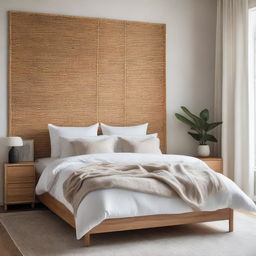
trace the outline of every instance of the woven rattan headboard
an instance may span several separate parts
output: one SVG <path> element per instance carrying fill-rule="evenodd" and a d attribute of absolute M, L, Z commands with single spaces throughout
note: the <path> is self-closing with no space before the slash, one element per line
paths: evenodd
<path fill-rule="evenodd" d="M 35 158 L 50 156 L 49 136 L 47 129 L 47 123 L 66 126 L 86 126 L 101 121 L 111 125 L 134 125 L 149 121 L 149 132 L 159 132 L 163 152 L 165 151 L 166 143 L 165 76 L 165 25 L 148 23 L 68 16 L 17 12 L 9 12 L 9 135 L 16 135 L 28 139 L 35 139 Z"/>

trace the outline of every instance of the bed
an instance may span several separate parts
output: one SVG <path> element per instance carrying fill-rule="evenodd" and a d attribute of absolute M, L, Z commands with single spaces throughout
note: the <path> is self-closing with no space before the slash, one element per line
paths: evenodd
<path fill-rule="evenodd" d="M 49 134 L 47 128 L 47 124 L 52 123 L 62 126 L 81 126 L 90 125 L 97 122 L 105 122 L 112 125 L 121 126 L 129 126 L 149 122 L 149 133 L 157 133 L 161 142 L 162 153 L 166 153 L 166 128 L 165 47 L 165 24 L 139 22 L 31 13 L 10 11 L 9 16 L 9 80 L 8 89 L 9 116 L 8 134 L 34 140 L 35 158 L 47 158 L 51 155 Z M 255 206 L 234 184 L 230 185 L 235 191 L 235 200 L 225 195 L 224 201 L 214 198 L 202 211 L 192 212 L 190 208 L 175 199 L 175 208 L 167 199 L 141 193 L 118 190 L 106 190 L 90 193 L 83 201 L 81 210 L 77 211 L 76 218 L 69 204 L 64 201 L 59 188 L 63 182 L 63 177 L 69 173 L 68 167 L 95 159 L 118 160 L 140 161 L 146 158 L 158 158 L 154 155 L 124 154 L 97 154 L 63 158 L 47 161 L 42 165 L 37 191 L 39 200 L 51 210 L 70 225 L 76 229 L 77 238 L 84 236 L 85 245 L 90 246 L 90 236 L 97 233 L 157 227 L 222 220 L 227 220 L 229 224 L 228 231 L 233 231 L 233 209 L 242 207 L 248 210 L 254 210 Z M 118 212 L 112 212 L 95 221 L 93 207 L 97 206 L 94 196 L 104 207 L 104 201 L 99 198 L 116 198 L 115 208 Z M 159 158 L 178 159 L 185 158 L 189 161 L 203 162 L 196 158 L 162 154 Z M 93 221 L 93 226 L 81 225 L 77 219 L 84 220 L 83 216 L 89 216 L 89 211 Z M 48 187 L 47 181 L 56 179 L 59 186 Z M 127 210 L 125 202 L 131 202 L 134 208 L 128 206 L 128 213 L 120 210 Z M 147 204 L 153 200 L 160 207 L 150 207 L 155 204 Z M 224 203 L 217 206 L 213 203 L 218 201 Z M 60 170 L 64 175 L 57 175 Z M 231 183 L 223 176 L 227 183 Z"/>
<path fill-rule="evenodd" d="M 192 157 L 176 155 L 154 155 L 123 153 L 117 153 L 113 154 L 101 154 L 85 155 L 70 157 L 53 161 L 43 172 L 37 188 L 37 193 L 40 200 L 51 210 L 59 216 L 70 225 L 76 229 L 77 240 L 84 236 L 85 245 L 90 246 L 90 235 L 98 233 L 167 226 L 222 220 L 229 220 L 228 231 L 233 232 L 233 211 L 231 208 L 251 211 L 255 211 L 255 206 L 251 200 L 231 181 L 220 173 L 220 175 L 228 188 L 228 191 L 219 193 L 210 197 L 202 207 L 202 211 L 194 211 L 179 198 L 165 198 L 152 195 L 130 191 L 123 191 L 119 189 L 108 189 L 92 192 L 86 196 L 75 215 L 71 205 L 65 200 L 64 196 L 60 192 L 63 183 L 73 170 L 88 162 L 97 162 L 101 161 L 116 162 L 127 162 L 127 158 L 130 163 L 143 163 L 163 161 L 168 162 L 189 162 L 193 164 L 205 165 L 201 160 Z"/>

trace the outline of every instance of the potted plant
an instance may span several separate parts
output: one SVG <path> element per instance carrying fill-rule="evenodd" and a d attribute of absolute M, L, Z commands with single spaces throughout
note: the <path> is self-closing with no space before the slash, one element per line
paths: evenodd
<path fill-rule="evenodd" d="M 182 106 L 181 108 L 183 111 L 189 118 L 177 113 L 175 113 L 176 118 L 189 126 L 191 131 L 187 133 L 192 136 L 195 140 L 199 142 L 198 151 L 198 155 L 202 157 L 206 157 L 210 155 L 210 149 L 208 144 L 207 143 L 208 141 L 213 142 L 217 142 L 217 140 L 212 134 L 208 134 L 208 132 L 212 131 L 213 129 L 222 124 L 222 122 L 220 122 L 208 123 L 209 117 L 209 113 L 208 109 L 205 109 L 200 112 L 199 116 L 196 115 L 190 112 L 186 107 Z"/>

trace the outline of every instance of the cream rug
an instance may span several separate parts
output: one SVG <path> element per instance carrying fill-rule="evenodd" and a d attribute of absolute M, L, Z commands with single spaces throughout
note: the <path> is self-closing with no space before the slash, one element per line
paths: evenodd
<path fill-rule="evenodd" d="M 77 241 L 75 237 L 75 231 L 59 218 L 47 210 L 41 211 L 20 212 L 0 214 L 0 220 L 14 242 L 24 256 L 61 256 L 121 256 L 156 256 L 160 255 L 179 256 L 256 256 L 256 218 L 240 213 L 235 212 L 235 229 L 234 233 L 227 233 L 228 225 L 227 221 L 222 221 L 203 224 L 186 225 L 173 227 L 132 231 L 120 232 L 104 234 L 100 234 L 92 236 L 92 246 L 88 248 L 83 247 L 83 240 Z"/>

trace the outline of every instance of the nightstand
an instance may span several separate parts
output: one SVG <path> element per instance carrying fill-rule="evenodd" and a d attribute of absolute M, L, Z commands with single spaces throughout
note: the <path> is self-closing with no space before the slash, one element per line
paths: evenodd
<path fill-rule="evenodd" d="M 8 205 L 15 204 L 20 204 L 31 203 L 32 208 L 34 208 L 35 200 L 35 166 L 34 162 L 20 162 L 12 164 L 6 163 L 4 165 L 4 210 L 6 211 Z"/>
<path fill-rule="evenodd" d="M 206 158 L 198 158 L 203 161 L 212 169 L 217 172 L 222 173 L 223 173 L 223 159 L 221 158 L 208 157 Z"/>

